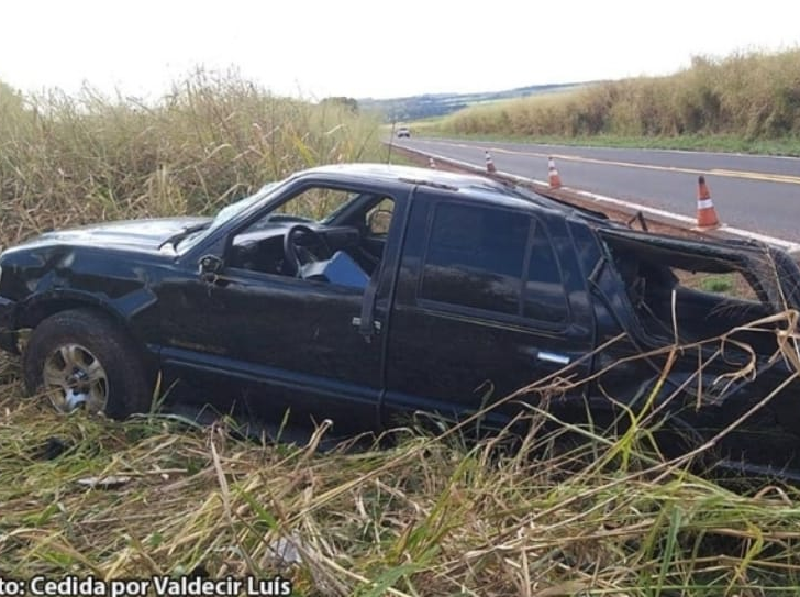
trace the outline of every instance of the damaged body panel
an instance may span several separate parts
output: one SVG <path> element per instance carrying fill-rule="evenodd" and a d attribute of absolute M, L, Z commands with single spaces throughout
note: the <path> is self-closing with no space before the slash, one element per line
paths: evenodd
<path fill-rule="evenodd" d="M 32 330 L 22 355 L 25 386 L 30 393 L 45 390 L 57 406 L 72 408 L 82 401 L 119 418 L 149 407 L 158 374 L 161 388 L 224 408 L 235 405 L 251 415 L 304 424 L 330 419 L 335 434 L 377 430 L 402 424 L 421 411 L 461 419 L 491 405 L 482 422 L 492 429 L 502 427 L 530 405 L 542 405 L 561 418 L 582 421 L 588 412 L 605 421 L 626 409 L 655 411 L 665 430 L 666 448 L 690 449 L 713 443 L 715 465 L 753 472 L 772 471 L 800 479 L 800 409 L 795 408 L 797 353 L 792 354 L 796 321 L 783 314 L 798 311 L 800 270 L 787 254 L 752 243 L 695 241 L 633 231 L 600 215 L 484 178 L 415 168 L 350 164 L 302 171 L 222 210 L 215 218 L 192 218 L 113 223 L 44 235 L 6 251 L 0 258 L 0 341 L 4 350 L 16 352 L 20 330 Z M 545 398 L 533 391 L 503 399 L 521 388 L 550 380 L 565 389 Z M 732 432 L 716 436 L 762 401 L 766 402 Z M 712 276 L 709 288 L 694 283 L 700 274 Z"/>
<path fill-rule="evenodd" d="M 669 373 L 655 403 L 669 400 L 664 409 L 699 441 L 706 442 L 741 419 L 734 429 L 715 440 L 717 466 L 762 473 L 789 474 L 783 468 L 796 466 L 797 451 L 800 446 L 800 413 L 796 401 L 800 395 L 795 356 L 797 349 L 794 339 L 781 347 L 779 329 L 793 335 L 791 312 L 800 309 L 797 292 L 800 269 L 788 256 L 766 247 L 747 243 L 713 244 L 621 231 L 601 230 L 600 234 L 609 249 L 614 267 L 609 269 L 608 289 L 624 288 L 627 301 L 616 310 L 629 316 L 623 326 L 636 350 L 645 355 L 669 344 L 679 345 L 679 357 L 670 363 L 670 354 L 663 350 L 649 359 L 652 376 L 641 384 L 640 390 L 651 390 L 667 368 Z M 683 273 L 740 276 L 740 296 L 729 296 L 682 285 Z M 610 395 L 619 396 L 630 383 L 629 379 L 606 379 Z M 788 314 L 776 319 L 775 314 Z"/>

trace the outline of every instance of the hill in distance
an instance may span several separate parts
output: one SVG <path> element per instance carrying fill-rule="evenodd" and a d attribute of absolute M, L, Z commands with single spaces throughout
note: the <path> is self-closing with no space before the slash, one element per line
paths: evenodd
<path fill-rule="evenodd" d="M 498 91 L 475 92 L 469 93 L 430 93 L 414 96 L 384 99 L 365 98 L 357 100 L 359 108 L 368 111 L 376 111 L 385 115 L 387 121 L 410 121 L 446 115 L 475 104 L 525 97 L 574 89 L 596 83 L 592 81 L 572 83 L 528 86 Z"/>

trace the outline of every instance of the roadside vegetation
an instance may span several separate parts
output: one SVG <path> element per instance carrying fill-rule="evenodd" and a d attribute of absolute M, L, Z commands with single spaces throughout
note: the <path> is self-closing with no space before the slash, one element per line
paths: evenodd
<path fill-rule="evenodd" d="M 415 129 L 422 134 L 466 135 L 489 140 L 505 139 L 557 143 L 770 153 L 800 155 L 800 47 L 774 54 L 751 52 L 734 54 L 723 58 L 695 57 L 689 67 L 671 76 L 633 78 L 590 85 L 576 90 L 468 108 L 432 123 L 419 122 Z"/>
<path fill-rule="evenodd" d="M 457 429 L 437 437 L 418 432 L 400 434 L 390 447 L 359 452 L 316 452 L 318 436 L 307 446 L 278 446 L 237 439 L 228 420 L 209 428 L 183 423 L 158 412 L 122 423 L 56 415 L 41 399 L 22 399 L 18 362 L 6 358 L 0 368 L 0 575 L 26 579 L 36 574 L 139 578 L 157 574 L 207 573 L 212 577 L 281 574 L 293 580 L 296 595 L 553 595 L 604 594 L 647 595 L 795 594 L 800 583 L 800 492 L 786 487 L 742 484 L 735 490 L 691 475 L 683 461 L 669 465 L 642 457 L 649 435 L 644 423 L 614 442 L 597 438 L 579 450 L 589 458 L 575 461 L 578 452 L 557 454 L 539 435 L 531 435 L 520 450 L 502 457 L 491 443 L 466 445 Z M 202 73 L 175 85 L 173 94 L 155 106 L 88 90 L 74 98 L 57 92 L 26 98 L 0 86 L 0 240 L 4 247 L 41 230 L 107 219 L 212 212 L 272 180 L 312 164 L 386 159 L 375 122 L 343 105 L 317 105 L 274 97 L 239 78 Z M 118 486 L 90 489 L 78 483 L 82 478 L 123 475 Z M 714 282 L 719 291 L 731 290 L 731 281 Z M 548 397 L 553 389 L 545 385 L 536 396 Z"/>
<path fill-rule="evenodd" d="M 382 159 L 386 154 L 380 142 L 377 121 L 357 113 L 346 103 L 326 102 L 318 104 L 270 96 L 268 92 L 235 75 L 199 71 L 184 81 L 176 82 L 170 94 L 155 104 L 118 96 L 107 97 L 88 86 L 75 98 L 56 90 L 40 95 L 22 97 L 6 86 L 0 86 L 0 224 L 2 228 L 0 243 L 5 246 L 29 233 L 46 228 L 121 217 L 163 216 L 186 213 L 210 214 L 264 185 L 299 169 L 317 164 Z"/>
<path fill-rule="evenodd" d="M 208 429 L 184 425 L 157 414 L 121 423 L 91 421 L 80 415 L 56 416 L 43 402 L 20 400 L 13 365 L 6 364 L 0 433 L 0 503 L 0 573 L 13 577 L 83 575 L 114 578 L 187 573 L 291 578 L 297 595 L 383 596 L 491 595 L 792 595 L 799 589 L 800 494 L 794 489 L 744 484 L 730 488 L 693 476 L 682 462 L 669 465 L 642 457 L 649 437 L 645 423 L 612 442 L 587 434 L 590 443 L 573 451 L 555 451 L 542 435 L 531 434 L 520 450 L 502 457 L 489 441 L 470 448 L 455 430 L 437 437 L 420 433 L 398 433 L 394 446 L 357 452 L 315 453 L 316 438 L 306 446 L 277 446 L 233 439 L 229 420 Z M 88 489 L 79 480 L 116 475 L 119 486 Z"/>

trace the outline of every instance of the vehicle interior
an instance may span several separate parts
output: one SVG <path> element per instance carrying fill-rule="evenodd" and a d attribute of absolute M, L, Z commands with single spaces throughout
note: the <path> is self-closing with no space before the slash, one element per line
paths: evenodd
<path fill-rule="evenodd" d="M 381 262 L 395 201 L 388 196 L 316 187 L 304 191 L 237 234 L 226 252 L 226 264 L 231 267 L 273 275 L 290 276 L 348 286 L 365 287 Z"/>
<path fill-rule="evenodd" d="M 714 338 L 773 314 L 777 310 L 772 307 L 765 288 L 765 281 L 733 255 L 729 259 L 703 254 L 700 249 L 692 254 L 683 249 L 649 245 L 638 241 L 629 244 L 616 240 L 609 242 L 617 269 L 624 281 L 628 294 L 638 318 L 646 333 L 652 337 L 670 341 L 674 339 L 676 327 L 680 343 L 689 343 Z M 775 335 L 756 331 L 743 331 L 735 333 L 735 340 L 746 343 L 761 354 L 772 354 L 777 348 Z"/>

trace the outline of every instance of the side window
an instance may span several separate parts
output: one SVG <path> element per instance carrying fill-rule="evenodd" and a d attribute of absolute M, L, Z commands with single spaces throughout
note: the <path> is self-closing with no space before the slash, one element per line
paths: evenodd
<path fill-rule="evenodd" d="M 352 204 L 364 197 L 362 191 L 320 186 L 306 188 L 293 194 L 280 207 L 265 207 L 255 221 L 233 233 L 225 257 L 226 266 L 267 275 L 278 275 L 362 289 L 368 284 L 370 276 L 381 260 L 380 252 L 368 260 L 361 259 L 357 251 L 359 239 L 356 231 L 338 234 L 329 230 L 327 221 L 353 205 L 358 209 L 361 222 L 365 219 L 366 205 Z M 286 239 L 291 230 L 291 241 L 287 246 Z"/>
<path fill-rule="evenodd" d="M 241 232 L 246 233 L 264 229 L 269 223 L 282 219 L 291 219 L 299 221 L 321 221 L 329 217 L 337 210 L 358 196 L 358 192 L 324 187 L 313 187 L 304 190 L 291 198 L 281 206 L 250 225 L 247 229 Z"/>
<path fill-rule="evenodd" d="M 532 319 L 557 323 L 567 320 L 567 304 L 563 282 L 557 261 L 555 252 L 541 224 L 537 223 L 535 227 L 528 270 L 525 282 L 524 291 L 523 316 Z"/>
<path fill-rule="evenodd" d="M 522 213 L 493 208 L 439 202 L 435 210 L 423 272 L 420 298 L 513 315 L 519 315 L 525 251 L 531 224 L 531 217 Z"/>

